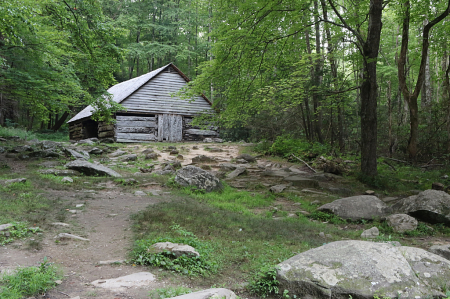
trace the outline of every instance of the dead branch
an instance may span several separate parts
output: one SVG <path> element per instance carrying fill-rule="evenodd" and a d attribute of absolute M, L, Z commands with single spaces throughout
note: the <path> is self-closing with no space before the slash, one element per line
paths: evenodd
<path fill-rule="evenodd" d="M 292 154 L 290 155 L 302 162 L 310 169 L 315 173 L 317 173 L 317 171 L 312 168 L 312 167 L 307 164 L 309 163 L 307 163 L 303 160 L 298 157 L 296 157 L 296 156 Z"/>

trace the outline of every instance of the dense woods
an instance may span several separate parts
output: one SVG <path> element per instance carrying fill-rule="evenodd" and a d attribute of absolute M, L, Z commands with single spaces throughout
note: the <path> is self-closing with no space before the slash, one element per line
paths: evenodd
<path fill-rule="evenodd" d="M 412 161 L 429 161 L 436 158 L 447 158 L 450 153 L 450 84 L 449 1 L 372 0 L 368 1 L 334 0 L 265 0 L 247 1 L 225 0 L 58 0 L 12 0 L 0 5 L 0 126 L 20 125 L 31 130 L 61 128 L 68 116 L 88 104 L 98 107 L 101 114 L 120 107 L 109 107 L 107 99 L 100 96 L 112 85 L 146 73 L 173 61 L 192 80 L 190 92 L 203 92 L 220 112 L 214 120 L 220 125 L 223 136 L 231 140 L 272 141 L 284 139 L 297 139 L 324 145 L 332 153 L 361 152 L 362 174 L 374 177 L 377 173 L 377 155 L 400 157 Z"/>

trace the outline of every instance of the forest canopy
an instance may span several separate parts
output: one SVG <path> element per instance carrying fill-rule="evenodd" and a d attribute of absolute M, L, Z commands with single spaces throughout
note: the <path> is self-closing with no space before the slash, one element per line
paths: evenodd
<path fill-rule="evenodd" d="M 336 0 L 258 0 L 252 1 L 212 0 L 12 0 L 0 4 L 0 126 L 19 125 L 30 129 L 59 129 L 68 117 L 90 103 L 109 112 L 103 97 L 110 86 L 148 72 L 173 61 L 191 80 L 189 93 L 204 93 L 220 112 L 214 120 L 221 128 L 222 135 L 229 140 L 273 141 L 283 139 L 299 139 L 328 146 L 336 152 L 361 152 L 362 172 L 370 176 L 376 175 L 376 159 L 379 152 L 389 156 L 398 155 L 411 160 L 448 156 L 450 152 L 449 8 L 450 1 L 372 0 L 368 1 Z"/>

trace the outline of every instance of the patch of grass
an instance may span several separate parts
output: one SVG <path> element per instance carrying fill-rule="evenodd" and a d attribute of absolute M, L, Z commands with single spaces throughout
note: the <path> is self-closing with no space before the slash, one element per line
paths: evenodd
<path fill-rule="evenodd" d="M 54 203 L 45 197 L 34 192 L 23 192 L 15 190 L 14 186 L 8 186 L 9 192 L 4 192 L 0 188 L 0 206 L 2 207 L 0 210 L 0 223 L 7 223 L 17 221 L 29 221 L 34 224 L 38 224 L 35 220 L 40 220 L 51 208 Z M 19 186 L 21 190 L 24 186 Z"/>
<path fill-rule="evenodd" d="M 31 132 L 21 128 L 5 127 L 1 127 L 0 125 L 0 136 L 8 138 L 8 137 L 12 137 L 17 136 L 21 138 L 19 139 L 28 140 L 35 139 L 37 138 L 35 134 Z"/>
<path fill-rule="evenodd" d="M 225 184 L 223 190 L 219 192 L 204 193 L 190 188 L 184 188 L 183 191 L 188 194 L 201 201 L 218 208 L 230 211 L 243 213 L 249 215 L 253 215 L 250 209 L 269 206 L 275 201 L 275 196 L 271 194 L 266 194 L 252 193 L 245 191 L 240 191 Z"/>
<path fill-rule="evenodd" d="M 302 215 L 297 218 L 290 218 L 282 220 L 277 220 L 256 216 L 249 213 L 238 213 L 212 206 L 203 201 L 199 201 L 184 197 L 184 198 L 172 198 L 170 202 L 156 204 L 132 217 L 137 240 L 155 239 L 161 237 L 173 236 L 173 231 L 168 228 L 175 222 L 187 230 L 194 233 L 200 240 L 208 242 L 213 249 L 214 254 L 211 258 L 219 265 L 218 273 L 204 279 L 208 283 L 215 283 L 214 277 L 232 277 L 237 282 L 249 279 L 264 265 L 274 265 L 303 251 L 322 245 L 325 241 L 318 236 L 321 231 L 332 234 L 334 240 L 350 236 L 352 232 L 343 231 L 334 226 L 311 221 Z M 328 238 L 327 242 L 334 241 Z"/>
<path fill-rule="evenodd" d="M 55 280 L 57 280 L 59 276 L 54 266 L 48 263 L 46 257 L 39 267 L 33 267 L 19 268 L 11 274 L 3 275 L 0 279 L 0 299 L 19 299 L 44 293 L 56 286 Z"/>
<path fill-rule="evenodd" d="M 153 299 L 159 299 L 170 298 L 190 293 L 192 293 L 192 290 L 186 287 L 180 286 L 176 286 L 178 287 L 172 287 L 160 288 L 153 290 L 149 293 L 150 298 Z"/>
<path fill-rule="evenodd" d="M 328 213 L 315 210 L 317 211 L 312 212 L 309 218 L 316 220 L 333 224 L 341 224 L 346 223 L 346 220 L 343 219 L 333 214 Z"/>
<path fill-rule="evenodd" d="M 132 258 L 131 261 L 138 265 L 147 265 L 160 267 L 183 274 L 190 275 L 206 275 L 217 272 L 217 264 L 209 258 L 212 250 L 210 246 L 207 242 L 201 241 L 192 233 L 183 229 L 178 225 L 172 225 L 171 228 L 176 236 L 172 237 L 170 236 L 146 239 L 136 241 L 134 249 L 131 254 Z M 167 251 L 159 253 L 152 252 L 151 245 L 160 242 L 166 242 L 179 243 L 191 246 L 201 255 L 197 256 L 189 256 L 183 255 L 177 257 L 174 253 Z"/>
<path fill-rule="evenodd" d="M 279 282 L 277 279 L 277 269 L 273 266 L 266 265 L 261 268 L 251 280 L 248 286 L 250 293 L 258 295 L 264 298 L 270 295 L 275 295 L 279 294 Z"/>
<path fill-rule="evenodd" d="M 56 132 L 52 131 L 43 131 L 41 132 L 36 132 L 34 135 L 40 140 L 48 140 L 60 142 L 64 142 L 69 141 L 69 133 L 66 131 L 60 131 Z"/>

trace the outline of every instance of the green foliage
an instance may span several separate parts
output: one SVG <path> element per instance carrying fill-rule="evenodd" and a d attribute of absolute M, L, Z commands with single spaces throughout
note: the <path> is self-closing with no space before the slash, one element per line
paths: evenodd
<path fill-rule="evenodd" d="M 182 286 L 179 286 L 175 287 L 171 287 L 161 288 L 153 290 L 149 293 L 150 298 L 153 299 L 159 299 L 170 298 L 190 293 L 192 293 L 192 290 L 188 288 Z"/>
<path fill-rule="evenodd" d="M 32 233 L 36 233 L 40 230 L 39 227 L 32 227 L 30 228 L 28 223 L 26 222 L 14 222 L 10 224 L 14 225 L 5 231 L 0 232 L 0 246 L 2 246 L 12 242 L 17 239 L 21 239 L 27 237 Z"/>
<path fill-rule="evenodd" d="M 270 295 L 275 295 L 279 294 L 279 282 L 277 279 L 277 271 L 275 267 L 269 265 L 265 265 L 260 269 L 249 283 L 248 288 L 251 293 L 258 295 L 264 298 Z"/>
<path fill-rule="evenodd" d="M 179 236 L 177 237 L 162 237 L 150 239 L 137 240 L 135 243 L 134 248 L 131 254 L 132 262 L 138 265 L 147 265 L 159 267 L 186 275 L 190 275 L 194 276 L 198 275 L 205 276 L 217 272 L 218 265 L 214 262 L 210 260 L 210 256 L 212 249 L 208 243 L 200 241 L 194 234 L 183 229 L 178 225 L 172 225 L 171 229 Z M 201 256 L 188 256 L 184 255 L 176 257 L 174 253 L 168 251 L 159 253 L 152 253 L 149 249 L 152 245 L 159 242 L 165 242 L 180 243 L 193 246 Z"/>
<path fill-rule="evenodd" d="M 297 139 L 293 138 L 289 135 L 282 135 L 277 137 L 277 138 L 273 143 L 267 150 L 267 153 L 275 155 L 284 157 L 288 157 L 292 154 L 296 155 L 309 157 L 311 156 L 315 157 L 315 156 L 328 153 L 330 151 L 330 147 L 328 145 L 317 143 L 312 143 L 301 139 Z M 262 150 L 268 147 L 267 141 L 265 142 L 255 148 L 255 150 Z"/>
<path fill-rule="evenodd" d="M 328 213 L 315 210 L 317 211 L 312 212 L 308 217 L 312 219 L 317 220 L 322 222 L 326 222 L 334 224 L 342 224 L 347 222 L 343 219 L 333 214 Z"/>
<path fill-rule="evenodd" d="M 33 133 L 29 131 L 27 131 L 21 128 L 5 127 L 1 127 L 0 125 L 0 136 L 3 137 L 10 137 L 17 136 L 21 138 L 19 139 L 28 140 L 35 139 L 36 137 L 37 136 Z"/>
<path fill-rule="evenodd" d="M 59 279 L 56 268 L 47 262 L 47 258 L 44 258 L 39 267 L 33 267 L 19 268 L 11 274 L 3 275 L 0 279 L 0 299 L 19 299 L 44 293 L 56 286 L 55 280 Z"/>

